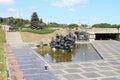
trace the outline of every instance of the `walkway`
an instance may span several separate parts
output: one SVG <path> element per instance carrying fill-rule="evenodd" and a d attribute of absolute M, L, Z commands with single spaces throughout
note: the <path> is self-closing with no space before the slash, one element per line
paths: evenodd
<path fill-rule="evenodd" d="M 46 62 L 45 61 L 44 59 L 37 54 L 32 49 L 27 46 L 24 46 L 22 42 L 22 40 L 20 36 L 19 32 L 8 32 L 6 33 L 7 39 L 7 43 L 11 45 L 9 46 L 12 46 L 12 50 L 14 54 L 16 59 L 17 59 L 17 61 L 20 66 L 20 68 L 23 73 L 24 80 L 57 80 L 48 69 L 46 72 L 44 66 Z M 10 58 L 8 57 L 7 57 L 8 59 Z M 13 56 L 12 57 L 13 59 Z"/>
<path fill-rule="evenodd" d="M 7 43 L 8 43 L 12 46 L 14 46 L 23 45 L 23 44 L 20 33 L 18 32 L 6 32 L 6 37 Z"/>
<path fill-rule="evenodd" d="M 52 73 L 60 80 L 120 80 L 120 42 L 111 40 L 109 41 L 96 41 L 92 42 L 93 45 L 102 56 L 103 56 L 104 60 L 91 61 L 85 62 L 78 62 L 70 63 L 72 62 L 66 63 L 62 63 L 50 64 L 50 69 L 49 67 L 50 72 L 48 71 L 44 71 L 44 60 L 36 54 L 33 50 L 26 46 L 22 45 L 12 45 L 12 43 L 10 43 L 12 46 L 13 52 L 14 52 L 17 59 L 20 65 L 22 72 L 23 70 L 24 78 L 27 80 L 56 80 L 54 76 L 50 73 Z M 18 44 L 20 42 L 14 42 Z M 13 40 L 16 41 L 18 40 Z M 11 40 L 10 42 L 12 42 Z"/>
<path fill-rule="evenodd" d="M 110 40 L 112 41 L 95 41 L 91 43 L 94 45 L 94 46 L 102 56 L 103 56 L 104 60 L 92 61 L 84 62 L 68 63 L 63 63 L 51 64 L 51 67 L 55 69 L 54 70 L 50 70 L 56 75 L 57 78 L 58 76 L 59 80 L 120 80 L 120 42 L 114 41 Z"/>

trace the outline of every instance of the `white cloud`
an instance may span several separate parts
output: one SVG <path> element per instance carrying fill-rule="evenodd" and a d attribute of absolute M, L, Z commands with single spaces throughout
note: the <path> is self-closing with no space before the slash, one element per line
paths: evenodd
<path fill-rule="evenodd" d="M 57 0 L 56 2 L 56 0 L 52 2 L 52 5 L 58 7 L 68 7 L 77 5 L 86 3 L 88 0 Z"/>
<path fill-rule="evenodd" d="M 69 11 L 71 12 L 75 12 L 77 11 L 73 8 L 69 8 Z"/>
<path fill-rule="evenodd" d="M 0 0 L 0 4 L 13 4 L 14 2 L 14 0 Z"/>
<path fill-rule="evenodd" d="M 8 8 L 8 11 L 13 12 L 15 12 L 17 10 L 13 8 Z"/>

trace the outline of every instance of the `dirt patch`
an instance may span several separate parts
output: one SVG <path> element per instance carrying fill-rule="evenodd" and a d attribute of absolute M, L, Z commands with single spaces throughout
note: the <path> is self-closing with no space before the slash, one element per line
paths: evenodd
<path fill-rule="evenodd" d="M 55 32 L 48 34 L 38 34 L 27 32 L 21 32 L 21 36 L 23 40 L 23 42 L 38 42 L 44 40 L 50 40 L 51 38 L 56 36 L 56 34 L 68 35 L 66 34 L 68 34 L 68 30 L 62 29 L 58 30 L 55 31 Z M 77 30 L 71 30 L 72 34 L 73 33 Z"/>

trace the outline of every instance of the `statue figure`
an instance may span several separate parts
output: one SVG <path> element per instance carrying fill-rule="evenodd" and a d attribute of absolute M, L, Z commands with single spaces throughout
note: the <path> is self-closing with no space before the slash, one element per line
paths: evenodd
<path fill-rule="evenodd" d="M 74 45 L 75 43 L 75 39 L 76 39 L 74 35 L 71 33 L 69 33 L 69 34 L 65 36 L 57 34 L 56 35 L 56 39 L 54 40 L 53 38 L 50 43 L 50 47 L 53 48 L 65 50 L 69 50 L 70 51 Z"/>
<path fill-rule="evenodd" d="M 78 42 L 80 40 L 89 40 L 89 34 L 88 33 L 84 31 L 80 32 L 76 31 L 75 33 L 77 37 Z"/>

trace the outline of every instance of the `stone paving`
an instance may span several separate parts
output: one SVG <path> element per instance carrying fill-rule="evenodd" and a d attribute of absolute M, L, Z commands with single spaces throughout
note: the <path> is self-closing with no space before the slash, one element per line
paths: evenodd
<path fill-rule="evenodd" d="M 38 56 L 34 51 L 27 47 L 22 45 L 19 45 L 22 44 L 21 41 L 17 40 L 12 48 L 21 67 L 22 72 L 23 70 L 24 78 L 26 80 L 58 80 L 55 78 L 58 78 L 60 80 L 120 80 L 120 42 L 115 41 L 111 40 L 107 41 L 93 41 L 92 43 L 95 48 L 101 55 L 101 56 L 105 59 L 101 60 L 82 62 L 76 62 L 72 63 L 72 62 L 61 63 L 49 64 L 49 70 L 47 71 L 44 70 L 44 62 L 45 60 L 39 56 L 38 58 Z M 13 42 L 11 42 L 15 40 L 13 38 L 12 40 L 9 34 L 10 41 L 8 42 L 12 45 Z"/>
<path fill-rule="evenodd" d="M 51 68 L 51 72 L 55 74 L 56 77 L 60 80 L 120 80 L 120 42 L 111 40 L 109 41 L 96 41 L 92 42 L 93 45 L 96 49 L 101 55 L 104 59 L 102 60 L 93 61 L 81 62 L 71 63 L 73 62 L 67 63 L 61 63 L 51 64 L 52 70 Z"/>
<path fill-rule="evenodd" d="M 39 56 L 31 49 L 25 46 L 19 46 L 17 47 L 11 47 L 13 48 L 13 52 L 14 52 L 19 64 L 22 71 L 23 71 L 24 79 L 27 80 L 57 80 L 53 74 L 52 76 L 52 73 L 47 70 L 47 72 L 44 67 L 45 63 L 41 57 L 37 57 Z"/>
<path fill-rule="evenodd" d="M 30 48 L 29 47 L 24 45 L 20 36 L 19 32 L 6 32 L 7 41 L 8 45 L 9 43 L 11 47 L 14 54 L 16 58 L 18 63 L 19 63 L 20 67 L 20 69 L 23 73 L 24 80 L 57 80 L 57 79 L 49 70 L 45 70 L 45 69 L 44 65 L 48 63 L 39 55 Z M 14 79 L 17 80 L 22 80 L 20 79 Z"/>

